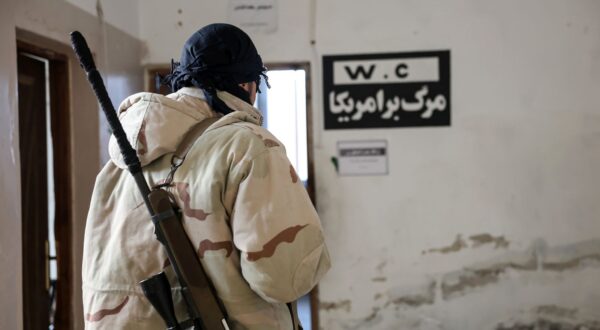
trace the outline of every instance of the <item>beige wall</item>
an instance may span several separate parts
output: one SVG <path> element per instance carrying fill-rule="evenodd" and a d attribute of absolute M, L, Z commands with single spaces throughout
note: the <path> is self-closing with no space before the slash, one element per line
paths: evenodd
<path fill-rule="evenodd" d="M 0 226 L 5 229 L 0 230 L 0 278 L 0 310 L 6 311 L 0 314 L 0 329 L 21 329 L 23 322 L 21 317 L 22 311 L 21 278 L 21 215 L 19 206 L 21 202 L 20 193 L 20 166 L 18 132 L 17 102 L 16 59 L 13 1 L 9 0 L 4 2 L 0 14 L 0 68 L 0 151 L 3 155 L 0 159 L 0 201 L 1 217 Z"/>
<path fill-rule="evenodd" d="M 81 305 L 81 279 L 80 272 L 83 233 L 87 211 L 95 177 L 106 154 L 107 131 L 99 112 L 96 100 L 88 85 L 84 74 L 71 52 L 69 44 L 69 31 L 80 30 L 87 39 L 115 104 L 127 95 L 143 89 L 143 71 L 139 63 L 141 55 L 141 42 L 130 34 L 104 22 L 103 16 L 93 15 L 67 2 L 59 1 L 25 0 L 21 1 L 4 1 L 0 13 L 0 41 L 2 52 L 0 58 L 0 115 L 3 119 L 0 123 L 0 144 L 5 157 L 0 157 L 0 207 L 4 210 L 1 217 L 3 229 L 0 233 L 0 265 L 16 265 L 0 272 L 0 310 L 0 329 L 20 329 L 22 325 L 21 315 L 22 306 L 20 265 L 21 261 L 20 208 L 20 190 L 18 133 L 18 114 L 16 72 L 16 38 L 36 44 L 51 47 L 70 56 L 70 93 L 72 141 L 73 209 L 72 254 L 74 262 L 73 273 L 73 307 L 71 311 L 75 329 L 83 328 L 83 313 Z"/>

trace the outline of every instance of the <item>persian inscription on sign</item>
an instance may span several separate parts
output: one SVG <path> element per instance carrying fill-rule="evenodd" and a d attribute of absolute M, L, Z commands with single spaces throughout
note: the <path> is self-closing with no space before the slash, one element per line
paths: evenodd
<path fill-rule="evenodd" d="M 277 0 L 229 0 L 229 22 L 248 31 L 256 32 L 271 33 L 277 31 Z"/>
<path fill-rule="evenodd" d="M 387 140 L 367 140 L 363 141 L 338 141 L 337 145 L 338 151 L 338 166 L 340 175 L 384 175 L 388 174 L 387 144 Z"/>
<path fill-rule="evenodd" d="M 323 56 L 325 129 L 369 128 L 419 126 L 450 126 L 450 51 L 431 51 L 404 53 L 332 56 Z"/>

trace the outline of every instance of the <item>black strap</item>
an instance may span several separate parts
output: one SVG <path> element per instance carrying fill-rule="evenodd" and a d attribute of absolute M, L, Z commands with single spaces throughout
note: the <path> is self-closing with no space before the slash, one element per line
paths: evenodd
<path fill-rule="evenodd" d="M 155 189 L 171 185 L 176 171 L 183 163 L 188 153 L 195 142 L 206 130 L 209 127 L 222 117 L 211 117 L 203 120 L 199 122 L 188 131 L 173 154 L 171 160 L 171 168 L 166 178 L 159 184 L 152 187 Z"/>
<path fill-rule="evenodd" d="M 156 224 L 164 220 L 168 219 L 172 217 L 176 217 L 176 215 L 173 209 L 169 209 L 169 210 L 156 214 L 151 217 L 152 221 Z"/>
<path fill-rule="evenodd" d="M 301 325 L 298 317 L 297 306 L 297 301 L 293 301 L 295 302 L 288 303 L 286 304 L 290 312 L 290 313 L 292 320 L 293 329 L 296 330 L 301 330 L 303 329 Z"/>

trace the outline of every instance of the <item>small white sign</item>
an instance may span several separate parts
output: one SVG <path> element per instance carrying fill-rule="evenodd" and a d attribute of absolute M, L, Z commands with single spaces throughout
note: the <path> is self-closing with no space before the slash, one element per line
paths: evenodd
<path fill-rule="evenodd" d="M 246 31 L 261 33 L 272 33 L 276 31 L 278 27 L 277 25 L 278 19 L 277 0 L 229 0 L 228 13 L 230 23 L 239 27 Z"/>
<path fill-rule="evenodd" d="M 388 175 L 387 140 L 370 140 L 368 141 L 340 141 L 337 143 L 338 153 L 338 169 L 340 175 Z"/>

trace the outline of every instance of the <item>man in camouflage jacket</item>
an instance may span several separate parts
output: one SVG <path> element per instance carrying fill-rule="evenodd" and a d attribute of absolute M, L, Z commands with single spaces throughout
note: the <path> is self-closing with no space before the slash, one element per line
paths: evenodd
<path fill-rule="evenodd" d="M 189 65 L 171 75 L 171 83 L 178 91 L 167 96 L 148 93 L 135 94 L 121 103 L 118 113 L 129 140 L 139 156 L 146 178 L 150 185 L 160 184 L 168 177 L 173 153 L 193 126 L 207 118 L 219 117 L 194 143 L 168 188 L 181 208 L 183 225 L 212 284 L 227 313 L 230 329 L 294 329 L 292 317 L 286 303 L 294 301 L 309 292 L 329 268 L 329 258 L 319 219 L 302 183 L 286 156 L 284 146 L 262 126 L 262 115 L 251 104 L 256 94 L 256 80 L 234 81 L 249 97 L 226 85 L 209 86 L 209 82 L 198 79 L 193 83 L 184 75 L 183 87 L 174 82 Z M 174 275 L 163 248 L 155 238 L 153 226 L 133 179 L 129 174 L 113 136 L 109 145 L 110 160 L 97 177 L 86 226 L 83 263 L 83 299 L 86 329 L 164 329 L 164 323 L 144 296 L 137 283 L 164 269 L 172 285 L 176 311 L 180 321 L 185 319 L 185 309 Z M 222 24 L 200 35 L 202 41 L 214 34 L 239 33 L 237 28 Z"/>

